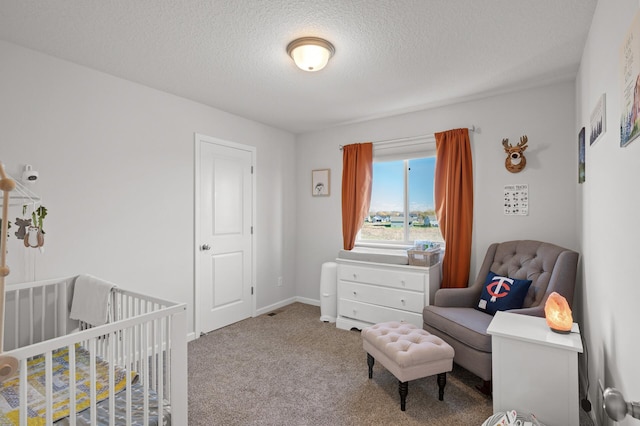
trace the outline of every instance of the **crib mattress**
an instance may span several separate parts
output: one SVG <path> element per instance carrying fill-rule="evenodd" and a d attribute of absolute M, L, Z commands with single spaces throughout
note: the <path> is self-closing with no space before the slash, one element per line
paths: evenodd
<path fill-rule="evenodd" d="M 356 247 L 351 250 L 340 250 L 338 258 L 343 259 L 398 265 L 408 265 L 409 262 L 406 250 L 398 249 L 375 248 L 367 247 Z"/>

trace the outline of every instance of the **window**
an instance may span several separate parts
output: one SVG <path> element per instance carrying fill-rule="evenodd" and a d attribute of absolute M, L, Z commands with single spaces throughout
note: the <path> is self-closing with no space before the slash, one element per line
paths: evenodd
<path fill-rule="evenodd" d="M 423 240 L 443 242 L 435 212 L 434 188 L 435 156 L 399 160 L 381 161 L 373 161 L 373 178 L 370 211 L 361 230 L 357 242 L 362 243 L 378 243 L 411 245 L 417 240 Z"/>

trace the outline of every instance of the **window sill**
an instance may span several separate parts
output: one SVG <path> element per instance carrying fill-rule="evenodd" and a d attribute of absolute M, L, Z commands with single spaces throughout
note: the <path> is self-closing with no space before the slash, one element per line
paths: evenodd
<path fill-rule="evenodd" d="M 388 243 L 366 242 L 356 242 L 355 247 L 379 248 L 390 249 L 408 250 L 413 248 L 414 246 L 412 245 L 392 243 Z"/>
<path fill-rule="evenodd" d="M 356 242 L 354 247 L 378 248 L 385 249 L 409 250 L 414 249 L 414 245 L 402 244 L 394 243 L 372 242 Z M 446 248 L 444 243 L 439 243 L 441 244 L 440 249 L 443 254 Z"/>

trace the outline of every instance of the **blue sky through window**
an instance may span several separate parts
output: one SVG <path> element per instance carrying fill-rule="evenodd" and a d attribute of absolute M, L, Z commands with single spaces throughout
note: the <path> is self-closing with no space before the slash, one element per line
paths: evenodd
<path fill-rule="evenodd" d="M 404 162 L 401 160 L 388 162 L 374 162 L 371 204 L 370 212 L 384 211 L 389 212 L 393 211 L 404 212 Z M 409 211 L 415 211 L 434 210 L 433 184 L 435 167 L 435 156 L 409 160 Z"/>

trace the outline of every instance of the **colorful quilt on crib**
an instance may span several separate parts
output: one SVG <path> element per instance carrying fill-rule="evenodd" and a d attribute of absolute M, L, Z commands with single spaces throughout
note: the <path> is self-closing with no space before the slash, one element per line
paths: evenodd
<path fill-rule="evenodd" d="M 46 394 L 45 361 L 44 356 L 38 356 L 28 361 L 28 425 L 46 425 Z M 70 415 L 69 386 L 69 354 L 68 347 L 64 347 L 53 352 L 52 356 L 53 422 Z M 90 407 L 90 356 L 87 350 L 77 344 L 76 349 L 76 370 L 75 374 L 76 392 L 76 408 L 78 412 Z M 19 375 L 0 384 L 0 425 L 19 425 Z M 96 356 L 96 402 L 109 398 L 109 363 Z M 126 370 L 114 365 L 114 394 L 124 390 L 126 385 Z M 137 374 L 131 371 L 131 378 L 132 384 L 137 378 Z"/>

